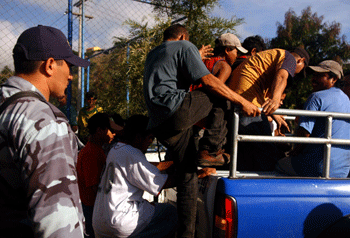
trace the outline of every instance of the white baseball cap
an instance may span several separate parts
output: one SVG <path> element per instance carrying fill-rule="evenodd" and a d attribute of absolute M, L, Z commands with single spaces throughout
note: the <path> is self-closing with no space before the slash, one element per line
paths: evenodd
<path fill-rule="evenodd" d="M 230 47 L 234 47 L 238 49 L 239 51 L 243 53 L 247 53 L 249 51 L 243 47 L 242 46 L 239 39 L 233 34 L 229 33 L 224 33 L 226 34 L 222 34 L 218 39 L 219 45 L 224 46 Z"/>

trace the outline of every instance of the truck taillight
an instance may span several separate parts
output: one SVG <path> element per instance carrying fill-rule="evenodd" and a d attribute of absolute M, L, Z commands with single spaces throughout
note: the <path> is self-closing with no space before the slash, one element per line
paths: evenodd
<path fill-rule="evenodd" d="M 224 195 L 218 192 L 216 195 L 214 207 L 214 221 L 213 238 L 231 238 L 236 237 L 237 231 L 237 218 L 236 220 L 237 215 L 236 202 L 234 198 L 229 196 Z"/>

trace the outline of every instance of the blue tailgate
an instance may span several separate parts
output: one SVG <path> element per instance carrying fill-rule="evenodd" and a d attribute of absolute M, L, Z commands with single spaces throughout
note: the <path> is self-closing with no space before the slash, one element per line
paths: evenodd
<path fill-rule="evenodd" d="M 254 179 L 255 178 L 244 179 L 231 179 L 223 178 L 219 179 L 217 186 L 217 191 L 235 198 L 237 202 L 237 214 L 238 224 L 237 237 L 265 237 L 315 237 L 328 226 L 340 218 L 350 213 L 350 180 L 344 179 L 311 179 L 305 178 L 301 179 L 295 178 L 260 178 Z"/>

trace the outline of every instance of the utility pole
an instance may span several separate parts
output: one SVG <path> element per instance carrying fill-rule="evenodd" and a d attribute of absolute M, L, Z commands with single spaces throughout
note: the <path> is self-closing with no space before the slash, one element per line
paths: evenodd
<path fill-rule="evenodd" d="M 84 3 L 88 0 L 79 0 L 78 2 L 74 4 L 75 7 L 79 7 L 79 13 L 71 13 L 74 15 L 78 16 L 79 20 L 79 34 L 78 49 L 78 53 L 79 57 L 84 58 L 85 58 L 84 41 L 84 18 L 92 19 L 94 17 L 86 15 L 85 16 L 84 9 Z M 79 67 L 78 72 L 78 93 L 79 91 L 77 98 L 77 110 L 79 111 L 84 105 L 85 84 L 85 72 L 83 67 Z"/>

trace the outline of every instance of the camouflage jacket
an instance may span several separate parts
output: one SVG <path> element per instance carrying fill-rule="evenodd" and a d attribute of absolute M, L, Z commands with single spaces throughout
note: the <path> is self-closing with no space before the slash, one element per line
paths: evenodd
<path fill-rule="evenodd" d="M 78 148 L 78 141 L 76 136 L 69 126 L 68 121 L 64 114 L 53 105 L 48 102 L 43 102 L 33 97 L 23 97 L 7 107 L 0 116 L 0 231 L 2 235 L 12 231 L 11 237 L 20 237 L 20 229 L 32 232 L 35 237 L 83 237 L 83 216 L 77 181 L 76 167 Z M 0 95 L 1 103 L 7 98 L 20 91 L 35 91 L 42 95 L 31 83 L 19 77 L 13 76 L 1 86 Z"/>

